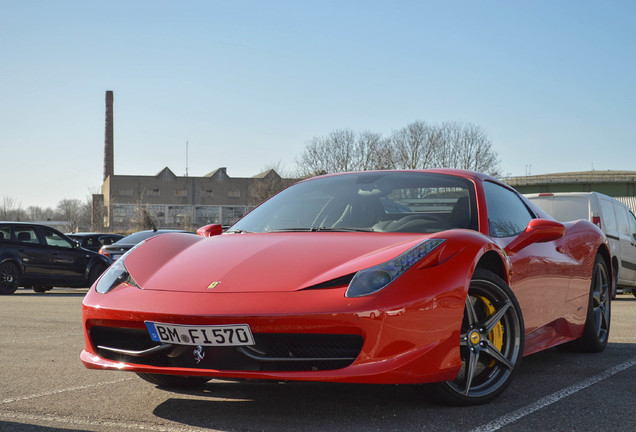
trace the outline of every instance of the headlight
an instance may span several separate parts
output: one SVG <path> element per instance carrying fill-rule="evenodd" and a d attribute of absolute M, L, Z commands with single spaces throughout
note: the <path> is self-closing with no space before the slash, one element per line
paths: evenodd
<path fill-rule="evenodd" d="M 411 267 L 445 241 L 444 239 L 430 239 L 424 241 L 395 258 L 389 261 L 367 269 L 362 270 L 357 272 L 351 281 L 345 294 L 346 297 L 360 297 L 374 293 L 386 287 Z"/>
<path fill-rule="evenodd" d="M 116 262 L 112 264 L 100 278 L 97 283 L 96 287 L 96 291 L 103 294 L 107 293 L 122 283 L 126 283 L 139 288 L 139 286 L 128 272 L 125 266 L 125 260 L 127 256 L 143 242 L 136 245 L 119 258 Z"/>

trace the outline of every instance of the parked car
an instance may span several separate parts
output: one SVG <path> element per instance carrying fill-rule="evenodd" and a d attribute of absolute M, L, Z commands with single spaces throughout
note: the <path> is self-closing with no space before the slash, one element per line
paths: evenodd
<path fill-rule="evenodd" d="M 188 231 L 167 229 L 161 229 L 157 230 L 150 230 L 140 231 L 129 235 L 109 245 L 105 245 L 99 249 L 99 253 L 107 257 L 113 261 L 115 261 L 125 253 L 140 242 L 154 236 L 162 234 L 179 232 L 184 233 L 192 233 Z"/>
<path fill-rule="evenodd" d="M 557 220 L 562 221 L 568 221 L 583 219 L 591 221 L 601 229 L 607 237 L 610 247 L 615 284 L 613 288 L 613 298 L 618 291 L 631 292 L 636 296 L 636 218 L 628 206 L 618 200 L 597 192 L 566 192 L 562 193 L 551 193 L 527 194 L 526 197 Z"/>
<path fill-rule="evenodd" d="M 66 235 L 70 238 L 78 242 L 81 247 L 97 252 L 99 252 L 100 248 L 105 245 L 109 245 L 122 239 L 125 236 L 117 234 L 105 233 L 80 232 L 78 233 L 67 233 Z"/>
<path fill-rule="evenodd" d="M 301 181 L 264 202 L 224 233 L 220 224 L 201 227 L 198 236 L 166 233 L 141 242 L 112 265 L 93 286 L 83 301 L 84 349 L 80 358 L 88 368 L 136 372 L 145 380 L 161 386 L 197 387 L 214 377 L 246 379 L 297 380 L 386 384 L 430 384 L 414 387 L 454 405 L 484 404 L 499 395 L 516 375 L 522 357 L 567 342 L 572 350 L 600 352 L 609 341 L 611 282 L 609 250 L 603 233 L 589 221 L 559 223 L 508 186 L 489 176 L 460 170 L 345 172 Z"/>
<path fill-rule="evenodd" d="M 0 222 L 0 294 L 13 294 L 19 286 L 32 287 L 35 292 L 43 292 L 51 289 L 55 286 L 70 287 L 89 287 L 111 263 L 109 259 L 95 252 L 81 248 L 76 242 L 60 232 L 47 226 L 29 223 L 11 222 Z"/>

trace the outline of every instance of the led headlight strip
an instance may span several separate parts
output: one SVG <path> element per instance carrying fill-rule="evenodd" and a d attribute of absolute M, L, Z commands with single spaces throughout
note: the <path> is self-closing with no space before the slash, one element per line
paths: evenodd
<path fill-rule="evenodd" d="M 372 294 L 386 287 L 411 267 L 418 262 L 445 241 L 444 239 L 427 239 L 395 258 L 384 263 L 357 272 L 351 281 L 345 294 L 346 297 L 360 297 Z"/>

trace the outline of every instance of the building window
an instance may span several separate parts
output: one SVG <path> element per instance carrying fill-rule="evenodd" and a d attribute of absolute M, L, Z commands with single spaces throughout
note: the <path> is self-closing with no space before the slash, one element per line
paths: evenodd
<path fill-rule="evenodd" d="M 213 191 L 212 189 L 204 189 L 202 193 L 202 197 L 210 198 L 214 196 Z"/>
<path fill-rule="evenodd" d="M 165 215 L 165 206 L 163 205 L 148 205 L 147 208 L 148 213 L 153 217 L 159 218 L 163 218 Z"/>
<path fill-rule="evenodd" d="M 226 206 L 222 208 L 222 225 L 232 225 L 246 213 L 247 208 L 243 206 L 239 206 L 235 207 Z"/>
<path fill-rule="evenodd" d="M 176 189 L 174 192 L 174 196 L 177 197 L 186 197 L 188 196 L 187 189 Z"/>
<path fill-rule="evenodd" d="M 115 224 L 124 224 L 130 222 L 134 218 L 136 210 L 136 205 L 112 205 L 112 219 Z"/>
<path fill-rule="evenodd" d="M 221 223 L 220 219 L 221 209 L 219 206 L 195 206 L 195 224 L 199 226 L 215 223 Z"/>
<path fill-rule="evenodd" d="M 240 198 L 241 195 L 240 190 L 230 190 L 228 191 L 227 192 L 227 197 L 232 198 Z"/>
<path fill-rule="evenodd" d="M 119 196 L 127 196 L 129 197 L 133 195 L 133 189 L 131 188 L 119 188 Z"/>
<path fill-rule="evenodd" d="M 189 227 L 192 223 L 192 206 L 168 206 L 168 211 L 165 222 L 170 227 L 181 228 L 185 227 Z"/>
<path fill-rule="evenodd" d="M 150 197 L 160 197 L 160 189 L 156 188 L 152 189 L 148 189 L 147 192 L 147 196 Z"/>

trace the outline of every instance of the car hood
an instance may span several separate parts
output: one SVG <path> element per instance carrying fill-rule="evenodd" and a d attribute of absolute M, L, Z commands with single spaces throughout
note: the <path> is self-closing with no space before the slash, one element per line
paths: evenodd
<path fill-rule="evenodd" d="M 291 233 L 260 233 L 228 234 L 206 238 L 184 234 L 170 234 L 154 237 L 144 242 L 125 258 L 125 267 L 142 289 L 153 290 L 199 292 L 250 292 L 295 291 L 333 280 L 392 259 L 430 236 L 420 234 L 384 233 L 295 232 Z"/>

